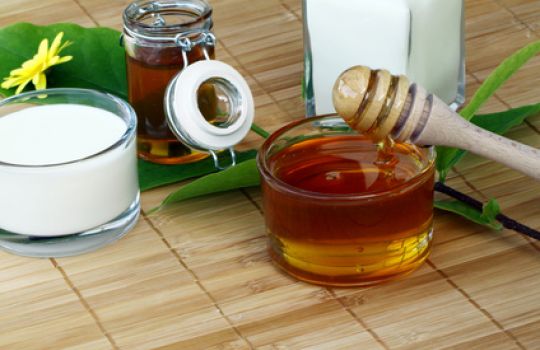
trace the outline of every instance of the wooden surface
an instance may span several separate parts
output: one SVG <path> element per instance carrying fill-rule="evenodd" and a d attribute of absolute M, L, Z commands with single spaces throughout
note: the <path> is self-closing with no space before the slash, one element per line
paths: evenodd
<path fill-rule="evenodd" d="M 258 189 L 192 200 L 169 208 L 155 216 L 144 215 L 134 231 L 117 243 L 98 252 L 74 258 L 44 260 L 21 258 L 0 252 L 0 349 L 337 349 L 540 349 L 540 244 L 509 231 L 492 232 L 451 215 L 436 213 L 434 252 L 425 266 L 405 280 L 365 289 L 330 289 L 308 285 L 291 279 L 274 268 L 265 252 L 264 228 Z M 258 124 L 274 129 L 284 122 L 302 116 L 303 109 L 300 94 L 302 59 L 301 4 L 299 0 L 213 0 L 219 58 L 236 66 L 247 77 L 256 98 Z M 502 58 L 528 43 L 540 39 L 540 0 L 467 0 L 467 79 L 470 94 Z M 540 184 L 515 172 L 477 157 L 467 157 L 453 173 L 449 184 L 482 200 L 499 197 L 504 213 L 540 229 Z M 100 25 L 120 28 L 122 11 L 128 0 L 4 0 L 0 2 L 0 26 L 23 20 L 41 24 L 68 21 L 88 26 Z M 483 111 L 493 111 L 540 101 L 540 57 L 536 57 L 502 89 Z M 540 117 L 512 131 L 510 136 L 539 148 L 540 144 Z M 145 210 L 157 204 L 175 186 L 144 193 L 142 199 Z M 251 146 L 258 138 L 251 136 Z"/>

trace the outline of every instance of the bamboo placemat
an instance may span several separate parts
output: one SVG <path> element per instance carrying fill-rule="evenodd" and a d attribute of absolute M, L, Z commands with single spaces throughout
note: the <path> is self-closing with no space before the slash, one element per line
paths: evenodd
<path fill-rule="evenodd" d="M 74 258 L 37 260 L 0 253 L 0 349 L 350 349 L 540 349 L 540 245 L 511 231 L 493 232 L 439 211 L 435 223 L 435 248 L 427 264 L 407 279 L 375 287 L 359 289 L 320 288 L 295 281 L 273 268 L 265 251 L 264 229 L 259 190 L 245 190 L 192 200 L 171 207 L 152 217 L 144 215 L 134 231 L 117 243 L 97 252 Z M 304 113 L 301 97 L 302 54 L 301 7 L 300 0 L 213 0 L 216 33 L 219 39 L 218 57 L 236 67 L 246 76 L 256 98 L 258 124 L 272 130 Z M 536 0 L 467 0 L 467 79 L 470 94 L 502 59 L 527 43 L 540 39 L 540 2 Z M 469 156 L 453 173 L 449 184 L 479 199 L 499 198 L 504 212 L 533 227 L 540 228 L 540 184 L 492 162 Z M 23 20 L 35 23 L 72 22 L 87 26 L 99 25 L 120 28 L 122 11 L 128 0 L 5 0 L 0 3 L 0 26 Z M 540 58 L 535 58 L 500 90 L 483 111 L 494 111 L 540 101 Z M 540 148 L 540 117 L 512 131 L 511 136 Z M 176 185 L 142 194 L 143 209 L 152 208 Z M 261 141 L 252 135 L 244 147 L 254 147 Z"/>

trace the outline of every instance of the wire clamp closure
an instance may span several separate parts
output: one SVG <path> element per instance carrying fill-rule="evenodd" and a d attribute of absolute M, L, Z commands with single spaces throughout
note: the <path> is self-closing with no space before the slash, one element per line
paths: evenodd
<path fill-rule="evenodd" d="M 215 168 L 219 170 L 225 170 L 231 167 L 232 167 L 236 166 L 237 162 L 237 156 L 235 151 L 234 148 L 230 147 L 231 148 L 228 148 L 231 158 L 231 164 L 228 164 L 230 165 L 224 167 L 220 165 L 219 160 L 218 154 L 214 151 L 212 150 L 208 150 L 211 155 L 213 159 Z"/>
<path fill-rule="evenodd" d="M 183 68 L 177 76 L 170 82 L 165 95 L 165 107 L 167 118 L 171 131 L 185 144 L 194 149 L 208 153 L 212 156 L 215 168 L 219 170 L 224 170 L 237 165 L 237 155 L 234 148 L 246 135 L 249 131 L 254 118 L 254 106 L 253 97 L 246 81 L 234 68 L 220 61 L 214 60 L 210 57 L 209 47 L 215 47 L 216 37 L 206 30 L 197 29 L 178 34 L 173 40 L 182 52 Z M 218 103 L 224 103 L 229 110 L 229 119 L 224 122 L 213 123 L 204 116 L 199 108 L 198 91 L 206 83 L 213 84 L 216 92 L 215 98 Z M 204 60 L 189 62 L 189 54 L 198 45 L 204 56 Z M 226 150 L 230 153 L 231 163 L 226 165 L 220 163 L 219 155 Z"/>
<path fill-rule="evenodd" d="M 174 40 L 181 49 L 184 69 L 189 65 L 188 53 L 196 46 L 202 46 L 203 54 L 206 60 L 211 60 L 208 52 L 207 47 L 215 47 L 216 39 L 214 34 L 207 31 L 201 30 L 191 30 L 177 35 Z"/>

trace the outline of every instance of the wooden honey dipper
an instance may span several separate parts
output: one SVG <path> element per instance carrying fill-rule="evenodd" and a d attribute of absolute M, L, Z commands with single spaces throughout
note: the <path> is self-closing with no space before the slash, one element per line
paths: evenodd
<path fill-rule="evenodd" d="M 462 118 L 437 97 L 427 93 L 424 88 L 416 84 L 411 84 L 406 76 L 392 76 L 387 70 L 372 70 L 363 66 L 355 66 L 342 73 L 335 83 L 333 90 L 333 103 L 338 114 L 355 130 L 369 134 L 378 140 L 390 136 L 397 141 L 408 141 L 420 145 L 439 145 L 459 148 L 496 161 L 536 179 L 540 181 L 540 150 L 525 145 L 500 136 L 478 127 Z"/>

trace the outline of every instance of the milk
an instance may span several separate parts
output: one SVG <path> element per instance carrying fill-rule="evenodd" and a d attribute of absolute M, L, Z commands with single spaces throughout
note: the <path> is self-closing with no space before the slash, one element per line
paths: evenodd
<path fill-rule="evenodd" d="M 463 5 L 462 0 L 408 0 L 412 18 L 412 25 L 411 50 L 406 73 L 410 78 L 449 104 L 457 100 L 458 103 L 463 103 L 463 93 L 464 73 L 463 57 L 464 51 L 462 37 L 462 23 Z"/>
<path fill-rule="evenodd" d="M 307 94 L 308 98 L 308 115 L 334 113 L 331 95 L 334 81 L 342 71 L 354 65 L 365 65 L 375 69 L 384 68 L 395 74 L 405 74 L 448 103 L 462 102 L 463 60 L 462 35 L 462 16 L 463 0 L 304 0 L 304 6 Z"/>
<path fill-rule="evenodd" d="M 81 232 L 97 227 L 110 221 L 125 211 L 136 199 L 139 191 L 137 177 L 135 144 L 134 139 L 113 147 L 123 136 L 127 128 L 125 122 L 114 114 L 103 109 L 78 104 L 56 104 L 25 108 L 0 117 L 0 185 L 0 229 L 15 233 L 33 236 L 59 236 Z"/>

